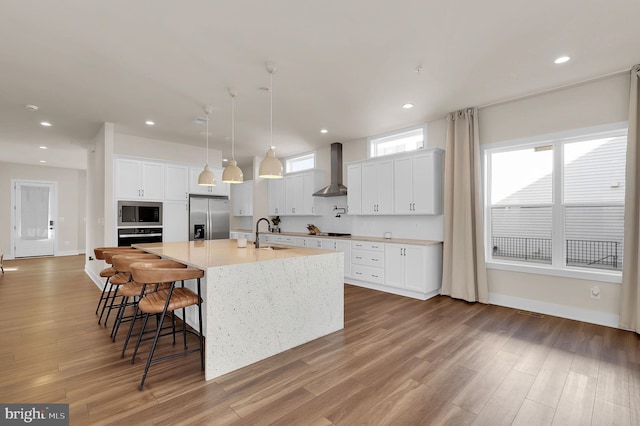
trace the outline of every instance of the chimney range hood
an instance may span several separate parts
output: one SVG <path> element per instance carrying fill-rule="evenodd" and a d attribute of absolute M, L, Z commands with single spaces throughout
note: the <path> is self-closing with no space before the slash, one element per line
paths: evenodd
<path fill-rule="evenodd" d="M 328 197 L 343 196 L 347 195 L 347 188 L 342 183 L 343 173 L 342 150 L 342 143 L 331 143 L 331 180 L 329 185 L 314 193 L 313 196 L 324 197 Z"/>

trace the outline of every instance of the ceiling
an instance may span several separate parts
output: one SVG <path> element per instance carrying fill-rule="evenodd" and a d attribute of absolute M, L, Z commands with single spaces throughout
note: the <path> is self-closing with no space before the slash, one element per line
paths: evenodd
<path fill-rule="evenodd" d="M 230 158 L 231 104 L 228 87 L 236 89 L 236 160 L 245 166 L 254 155 L 263 155 L 269 145 L 269 93 L 258 89 L 270 86 L 266 61 L 279 68 L 273 78 L 273 142 L 280 157 L 312 150 L 336 141 L 344 142 L 434 120 L 456 109 L 498 102 L 629 69 L 640 60 L 640 26 L 632 16 L 640 17 L 640 3 L 636 0 L 492 0 L 414 1 L 365 0 L 308 2 L 291 0 L 251 1 L 160 0 L 144 1 L 0 0 L 0 160 L 38 164 L 44 158 L 50 166 L 84 168 L 84 153 L 103 122 L 114 122 L 117 132 L 180 143 L 205 146 L 205 126 L 192 123 L 207 104 L 214 107 L 210 122 L 210 145 Z M 555 65 L 554 59 L 564 54 L 572 58 L 567 64 Z M 27 103 L 40 107 L 35 113 L 24 108 Z M 53 123 L 49 129 L 38 125 L 43 120 Z M 407 101 L 416 105 L 411 109 L 400 108 Z M 145 120 L 154 120 L 155 126 L 145 126 Z"/>

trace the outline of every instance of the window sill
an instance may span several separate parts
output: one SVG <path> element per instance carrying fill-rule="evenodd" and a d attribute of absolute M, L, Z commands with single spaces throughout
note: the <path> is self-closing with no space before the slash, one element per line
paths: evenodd
<path fill-rule="evenodd" d="M 545 265 L 524 265 L 520 263 L 499 262 L 494 260 L 492 261 L 487 261 L 486 265 L 488 269 L 492 269 L 543 275 L 554 276 L 586 280 L 615 283 L 620 284 L 622 280 L 622 273 L 611 271 L 589 271 L 573 269 L 560 269 Z"/>

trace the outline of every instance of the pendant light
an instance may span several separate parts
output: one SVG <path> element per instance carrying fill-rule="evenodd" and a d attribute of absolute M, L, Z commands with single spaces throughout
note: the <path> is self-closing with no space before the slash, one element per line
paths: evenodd
<path fill-rule="evenodd" d="M 243 173 L 241 169 L 237 166 L 234 155 L 235 133 L 235 98 L 238 93 L 230 89 L 229 88 L 229 93 L 232 99 L 232 111 L 231 115 L 232 121 L 231 140 L 232 146 L 232 158 L 229 163 L 225 168 L 222 175 L 222 182 L 227 183 L 234 184 L 238 184 L 243 182 Z"/>
<path fill-rule="evenodd" d="M 282 164 L 275 155 L 273 144 L 273 75 L 276 71 L 276 67 L 272 64 L 267 63 L 266 68 L 270 75 L 270 86 L 269 90 L 270 96 L 270 147 L 266 154 L 265 158 L 261 161 L 259 169 L 259 177 L 269 179 L 278 179 L 283 178 L 283 168 Z"/>
<path fill-rule="evenodd" d="M 216 186 L 216 180 L 215 176 L 213 172 L 210 168 L 208 163 L 209 145 L 209 116 L 212 111 L 212 107 L 207 105 L 204 109 L 206 116 L 206 163 L 204 169 L 200 174 L 198 178 L 198 185 L 205 186 Z"/>

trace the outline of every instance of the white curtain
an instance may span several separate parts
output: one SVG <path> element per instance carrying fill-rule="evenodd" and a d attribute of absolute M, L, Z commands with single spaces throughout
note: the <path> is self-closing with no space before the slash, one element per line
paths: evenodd
<path fill-rule="evenodd" d="M 640 241 L 640 171 L 637 167 L 640 163 L 640 134 L 639 130 L 640 114 L 639 104 L 640 100 L 639 88 L 640 70 L 640 65 L 635 65 L 631 71 L 630 96 L 628 128 L 626 174 L 624 234 L 624 259 L 622 279 L 620 320 L 619 327 L 640 333 L 640 271 L 639 267 L 640 259 L 639 245 Z"/>
<path fill-rule="evenodd" d="M 442 294 L 472 302 L 478 301 L 488 304 L 488 290 L 484 250 L 482 208 L 482 198 L 481 169 L 477 117 L 477 109 L 466 109 L 448 115 L 445 161 L 444 221 L 445 227 L 443 253 L 443 271 Z"/>
<path fill-rule="evenodd" d="M 20 237 L 23 239 L 44 239 L 48 238 L 49 212 L 49 188 L 23 185 L 20 192 L 21 200 L 21 218 Z"/>

